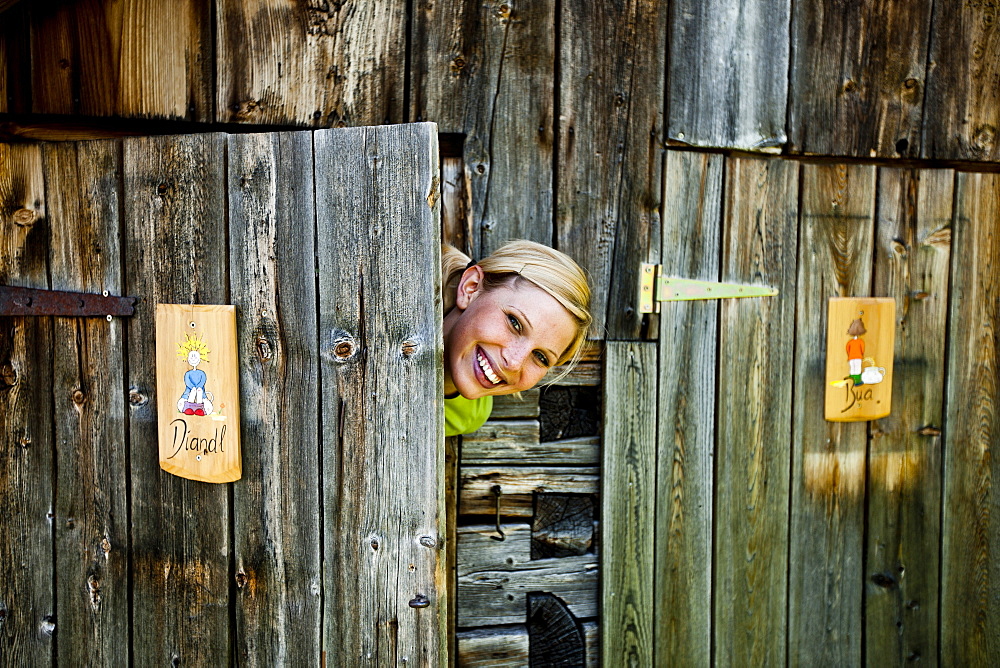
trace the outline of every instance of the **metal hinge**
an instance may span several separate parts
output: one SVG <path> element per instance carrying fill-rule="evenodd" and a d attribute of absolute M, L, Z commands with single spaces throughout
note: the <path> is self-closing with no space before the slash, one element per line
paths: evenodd
<path fill-rule="evenodd" d="M 134 314 L 134 308 L 137 298 L 112 296 L 106 291 L 99 294 L 37 289 L 14 286 L 0 286 L 0 316 L 36 316 L 105 317 L 109 320 L 114 316 L 130 316 Z"/>
<path fill-rule="evenodd" d="M 639 313 L 660 313 L 660 302 L 752 297 L 776 296 L 779 292 L 777 288 L 765 286 L 755 286 L 696 280 L 662 276 L 662 265 L 650 264 L 642 264 L 640 275 Z"/>

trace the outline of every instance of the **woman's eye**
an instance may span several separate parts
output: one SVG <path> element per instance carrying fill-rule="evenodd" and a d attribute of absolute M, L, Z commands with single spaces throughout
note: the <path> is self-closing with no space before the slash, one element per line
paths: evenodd
<path fill-rule="evenodd" d="M 516 331 L 521 332 L 521 324 L 519 320 L 515 316 L 508 314 L 508 320 L 512 328 Z"/>
<path fill-rule="evenodd" d="M 543 353 L 539 351 L 535 351 L 535 355 L 538 360 L 542 365 L 547 367 L 549 366 L 549 362 L 547 358 Z"/>

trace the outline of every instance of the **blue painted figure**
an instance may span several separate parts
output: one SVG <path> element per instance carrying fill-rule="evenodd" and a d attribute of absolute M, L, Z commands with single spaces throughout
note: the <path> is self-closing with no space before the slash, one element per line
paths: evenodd
<path fill-rule="evenodd" d="M 184 343 L 179 345 L 178 356 L 186 359 L 191 368 L 184 375 L 185 389 L 177 404 L 178 411 L 187 415 L 205 416 L 213 413 L 212 393 L 206 389 L 207 374 L 197 367 L 203 362 L 208 362 L 209 351 L 203 340 L 193 336 L 187 335 Z"/>

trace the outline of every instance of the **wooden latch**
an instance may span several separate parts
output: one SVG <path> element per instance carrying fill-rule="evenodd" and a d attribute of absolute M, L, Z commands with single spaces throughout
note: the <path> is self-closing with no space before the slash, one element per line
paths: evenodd
<path fill-rule="evenodd" d="M 106 291 L 100 294 L 38 289 L 13 286 L 0 286 L 0 316 L 57 316 L 80 317 L 105 317 L 109 320 L 114 316 L 130 316 L 134 314 L 134 308 L 137 298 L 112 296 Z"/>
<path fill-rule="evenodd" d="M 766 286 L 756 286 L 668 277 L 662 276 L 662 265 L 644 263 L 641 267 L 640 278 L 639 313 L 660 313 L 660 302 L 774 296 L 778 294 L 778 289 Z"/>

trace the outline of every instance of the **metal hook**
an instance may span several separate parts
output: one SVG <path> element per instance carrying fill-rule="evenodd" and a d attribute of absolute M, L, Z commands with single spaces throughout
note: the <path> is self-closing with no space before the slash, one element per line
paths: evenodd
<path fill-rule="evenodd" d="M 490 536 L 491 539 L 499 541 L 504 541 L 506 537 L 500 525 L 500 498 L 502 491 L 500 485 L 493 485 L 491 490 L 495 496 L 496 506 L 496 530 L 499 536 L 493 535 Z"/>

